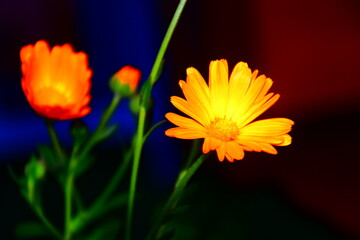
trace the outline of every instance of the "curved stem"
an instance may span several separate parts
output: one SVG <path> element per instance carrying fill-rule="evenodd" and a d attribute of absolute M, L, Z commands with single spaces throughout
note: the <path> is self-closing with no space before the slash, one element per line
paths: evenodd
<path fill-rule="evenodd" d="M 152 126 L 150 130 L 149 129 L 145 135 L 144 134 L 143 141 L 143 145 L 147 139 L 154 130 L 161 125 L 167 121 L 168 120 L 163 120 L 159 122 Z"/>
<path fill-rule="evenodd" d="M 203 154 L 191 165 L 189 169 L 187 169 L 184 175 L 179 176 L 179 179 L 177 180 L 177 184 L 172 193 L 158 217 L 153 226 L 146 239 L 146 240 L 150 240 L 155 238 L 158 230 L 161 225 L 162 221 L 166 214 L 176 206 L 178 199 L 179 201 L 179 196 L 182 191 L 186 186 L 189 181 L 198 168 L 201 166 L 204 161 L 208 156 L 208 155 Z"/>

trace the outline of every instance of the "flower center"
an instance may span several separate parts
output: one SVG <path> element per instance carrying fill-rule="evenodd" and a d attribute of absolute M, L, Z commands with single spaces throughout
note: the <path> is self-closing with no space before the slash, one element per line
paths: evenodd
<path fill-rule="evenodd" d="M 214 137 L 222 141 L 230 141 L 236 139 L 240 132 L 237 126 L 233 121 L 226 119 L 216 119 L 216 120 L 212 122 L 210 126 L 207 128 L 209 136 Z"/>

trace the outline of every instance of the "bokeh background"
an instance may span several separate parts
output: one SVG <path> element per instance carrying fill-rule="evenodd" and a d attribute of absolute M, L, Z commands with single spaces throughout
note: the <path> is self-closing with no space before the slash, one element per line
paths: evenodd
<path fill-rule="evenodd" d="M 169 103 L 169 96 L 181 94 L 177 82 L 185 77 L 185 69 L 190 66 L 196 67 L 206 79 L 210 60 L 226 58 L 231 68 L 239 61 L 247 61 L 252 69 L 257 69 L 274 80 L 273 91 L 281 94 L 280 101 L 261 117 L 288 117 L 295 121 L 292 146 L 278 149 L 279 154 L 275 156 L 261 153 L 247 153 L 244 160 L 233 163 L 220 163 L 215 158 L 209 159 L 192 181 L 197 185 L 189 202 L 190 209 L 178 220 L 177 239 L 360 239 L 360 128 L 359 124 L 360 102 L 360 2 L 356 0 L 304 0 L 300 1 L 270 0 L 235 1 L 189 0 L 175 32 L 165 59 L 164 72 L 154 90 L 154 110 L 151 121 L 156 122 L 163 119 L 166 112 L 175 110 Z M 40 143 L 50 143 L 43 121 L 34 114 L 21 91 L 19 51 L 22 46 L 44 39 L 52 45 L 71 43 L 77 51 L 88 52 L 90 65 L 94 72 L 91 103 L 92 111 L 84 120 L 92 130 L 98 122 L 100 115 L 112 98 L 108 86 L 108 79 L 121 66 L 130 64 L 142 69 L 144 81 L 149 74 L 158 49 L 178 2 L 174 0 L 135 0 L 131 1 L 115 0 L 100 1 L 90 0 L 64 1 L 32 0 L 2 0 L 0 4 L 0 174 L 0 239 L 14 239 L 15 222 L 35 218 L 17 191 L 17 187 L 7 172 L 7 163 L 15 167 L 24 163 Z M 149 198 L 149 208 L 170 191 L 182 159 L 189 146 L 189 141 L 165 138 L 163 131 L 171 124 L 167 124 L 157 130 L 146 146 L 141 168 L 139 191 Z M 111 121 L 120 123 L 120 129 L 113 140 L 103 144 L 97 151 L 109 153 L 96 173 L 100 178 L 107 176 L 118 159 L 116 153 L 117 145 L 129 139 L 136 126 L 125 101 Z M 60 122 L 56 126 L 65 145 L 72 144 L 67 130 L 70 122 Z M 138 226 L 147 227 L 145 219 L 149 218 L 138 213 L 139 221 Z"/>

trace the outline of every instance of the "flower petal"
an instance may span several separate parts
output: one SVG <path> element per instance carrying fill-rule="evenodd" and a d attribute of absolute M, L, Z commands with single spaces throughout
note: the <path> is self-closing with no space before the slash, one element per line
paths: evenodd
<path fill-rule="evenodd" d="M 228 100 L 226 112 L 227 117 L 232 118 L 233 114 L 238 110 L 247 91 L 251 81 L 251 70 L 249 69 L 247 64 L 243 62 L 239 62 L 235 67 L 230 77 L 229 83 L 229 87 Z"/>
<path fill-rule="evenodd" d="M 194 106 L 190 106 L 186 100 L 177 96 L 173 96 L 170 98 L 170 102 L 178 109 L 184 113 L 197 121 L 204 126 L 205 126 L 207 122 L 199 116 L 198 112 L 195 111 L 197 110 L 192 107 Z"/>
<path fill-rule="evenodd" d="M 182 90 L 185 96 L 189 106 L 193 106 L 193 110 L 196 111 L 197 115 L 204 121 L 206 125 L 210 125 L 211 121 L 215 120 L 214 119 L 214 115 L 212 110 L 211 107 L 209 98 L 200 91 L 199 91 L 195 88 L 194 88 L 189 84 L 183 81 L 179 81 L 181 82 Z"/>
<path fill-rule="evenodd" d="M 240 160 L 243 159 L 244 155 L 244 151 L 242 147 L 235 141 L 230 141 L 226 143 L 227 147 L 227 151 L 228 155 L 230 155 L 232 159 Z"/>
<path fill-rule="evenodd" d="M 226 152 L 226 144 L 224 143 L 220 145 L 216 150 L 218 158 L 220 162 L 224 161 L 225 156 Z"/>
<path fill-rule="evenodd" d="M 205 132 L 198 130 L 190 129 L 179 127 L 174 127 L 176 128 L 171 128 L 165 131 L 165 135 L 170 137 L 174 137 L 182 139 L 197 139 L 206 137 L 206 136 Z"/>
<path fill-rule="evenodd" d="M 241 112 L 237 112 L 237 114 L 233 116 L 234 121 L 238 122 L 238 127 L 241 128 L 249 123 L 255 119 L 268 109 L 273 105 L 276 103 L 280 96 L 279 94 L 273 95 L 272 97 L 273 93 L 270 93 L 264 97 L 261 101 L 254 105 L 246 112 L 241 115 L 238 115 L 242 113 Z"/>
<path fill-rule="evenodd" d="M 215 118 L 224 118 L 225 114 L 228 96 L 228 88 L 229 84 L 228 79 L 228 66 L 226 60 L 222 59 L 223 60 L 211 61 L 209 69 L 209 85 L 211 102 L 214 112 Z"/>
<path fill-rule="evenodd" d="M 176 125 L 180 127 L 185 128 L 196 130 L 205 131 L 205 128 L 200 124 L 196 121 L 192 119 L 181 116 L 177 114 L 173 113 L 169 112 L 171 113 L 167 113 L 165 116 L 169 121 Z"/>
<path fill-rule="evenodd" d="M 259 120 L 251 123 L 247 125 L 241 129 L 241 135 L 250 136 L 277 136 L 286 134 L 290 131 L 292 126 L 295 123 L 291 120 L 286 118 L 270 118 L 272 119 Z"/>
<path fill-rule="evenodd" d="M 20 57 L 22 64 L 21 68 L 23 75 L 21 84 L 25 95 L 29 103 L 38 114 L 51 119 L 64 120 L 81 117 L 89 113 L 91 108 L 87 106 L 91 98 L 89 92 L 91 85 L 90 79 L 92 71 L 88 66 L 87 57 L 86 53 L 80 52 L 76 53 L 69 43 L 62 46 L 56 46 L 51 49 L 46 41 L 40 40 L 34 45 L 30 45 L 23 47 L 20 51 Z"/>

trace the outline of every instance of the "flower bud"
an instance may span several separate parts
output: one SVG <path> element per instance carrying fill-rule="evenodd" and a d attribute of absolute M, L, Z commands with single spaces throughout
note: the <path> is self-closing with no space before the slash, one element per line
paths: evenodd
<path fill-rule="evenodd" d="M 141 77 L 141 71 L 138 69 L 129 65 L 127 65 L 123 67 L 112 76 L 110 80 L 110 87 L 113 92 L 119 94 L 124 97 L 129 96 L 136 92 L 137 87 Z"/>

